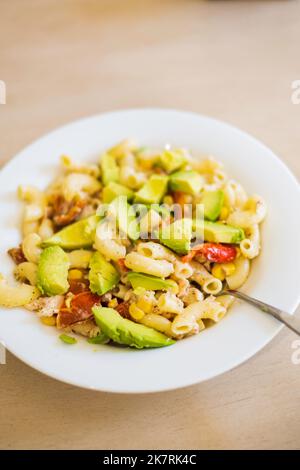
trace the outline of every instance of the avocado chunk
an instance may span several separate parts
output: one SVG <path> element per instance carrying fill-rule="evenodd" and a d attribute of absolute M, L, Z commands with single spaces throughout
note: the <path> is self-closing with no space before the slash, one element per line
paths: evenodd
<path fill-rule="evenodd" d="M 119 196 L 123 196 L 127 197 L 128 201 L 132 200 L 132 199 L 134 195 L 133 191 L 122 185 L 115 182 L 111 182 L 106 186 L 104 187 L 102 192 L 103 202 L 105 203 L 109 203 Z"/>
<path fill-rule="evenodd" d="M 193 227 L 197 236 L 209 242 L 222 243 L 237 244 L 241 242 L 245 237 L 244 231 L 240 228 L 218 222 L 202 221 L 193 220 Z"/>
<path fill-rule="evenodd" d="M 222 190 L 218 190 L 214 191 L 204 191 L 203 196 L 200 203 L 204 205 L 204 218 L 214 222 L 215 221 L 219 218 L 223 206 L 224 198 L 224 194 Z"/>
<path fill-rule="evenodd" d="M 202 176 L 193 170 L 188 171 L 179 171 L 175 173 L 170 176 L 169 185 L 171 191 L 178 191 L 193 195 L 197 195 L 203 187 L 204 182 Z"/>
<path fill-rule="evenodd" d="M 92 309 L 97 324 L 100 328 L 102 332 L 112 340 L 117 343 L 126 345 L 140 349 L 145 348 L 152 348 L 168 346 L 173 344 L 176 342 L 163 334 L 153 329 L 148 327 L 123 318 L 115 309 L 95 306 Z"/>
<path fill-rule="evenodd" d="M 134 207 L 128 204 L 126 196 L 119 196 L 112 201 L 109 207 L 109 212 L 114 214 L 116 218 L 117 223 L 120 230 L 127 235 L 131 239 L 136 241 L 139 237 L 140 232 L 139 229 L 139 225 L 137 221 L 135 212 Z"/>
<path fill-rule="evenodd" d="M 94 215 L 67 226 L 61 230 L 55 233 L 54 235 L 43 242 L 44 247 L 55 245 L 57 245 L 64 249 L 70 250 L 75 249 L 83 248 L 87 248 L 93 245 L 95 236 L 96 227 L 101 218 L 100 216 Z"/>
<path fill-rule="evenodd" d="M 65 294 L 64 293 L 68 291 L 69 286 L 68 279 L 69 259 L 66 253 L 58 246 L 52 246 L 44 249 L 42 252 L 39 260 L 37 274 L 37 286 L 42 293 L 48 296 Z"/>
<path fill-rule="evenodd" d="M 187 218 L 183 218 L 175 221 L 171 224 L 163 228 L 160 233 L 160 242 L 164 245 L 168 247 L 172 250 L 179 254 L 187 254 L 190 249 L 190 244 L 192 236 L 192 219 Z"/>
<path fill-rule="evenodd" d="M 119 180 L 119 168 L 114 157 L 110 154 L 106 153 L 101 156 L 100 162 L 101 174 L 102 181 L 105 186 L 109 184 L 111 182 L 115 182 Z"/>
<path fill-rule="evenodd" d="M 149 179 L 140 190 L 136 193 L 135 198 L 135 203 L 151 204 L 160 203 L 165 194 L 167 190 L 168 181 L 168 177 L 164 175 L 152 175 Z"/>
<path fill-rule="evenodd" d="M 113 288 L 119 281 L 120 277 L 118 272 L 111 263 L 105 260 L 104 256 L 100 252 L 95 252 L 92 256 L 90 262 L 89 280 L 90 284 L 90 289 L 93 293 L 97 293 L 98 295 L 102 295 Z"/>
<path fill-rule="evenodd" d="M 170 173 L 182 167 L 187 161 L 187 160 L 184 154 L 181 150 L 175 150 L 171 151 L 169 150 L 165 150 L 161 155 L 159 161 L 161 167 L 168 173 Z"/>
<path fill-rule="evenodd" d="M 147 290 L 164 290 L 173 289 L 177 287 L 176 281 L 171 280 L 165 280 L 154 276 L 133 272 L 129 272 L 127 276 L 128 280 L 131 284 L 134 289 L 141 287 Z"/>

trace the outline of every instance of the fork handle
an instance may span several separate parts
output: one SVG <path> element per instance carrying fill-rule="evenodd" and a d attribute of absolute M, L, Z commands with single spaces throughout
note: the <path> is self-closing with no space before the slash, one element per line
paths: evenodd
<path fill-rule="evenodd" d="M 227 293 L 235 297 L 243 300 L 253 305 L 261 310 L 266 313 L 270 314 L 278 320 L 283 323 L 289 328 L 297 334 L 300 335 L 300 319 L 281 310 L 277 308 L 263 302 L 253 298 L 241 292 L 233 290 L 228 290 Z"/>

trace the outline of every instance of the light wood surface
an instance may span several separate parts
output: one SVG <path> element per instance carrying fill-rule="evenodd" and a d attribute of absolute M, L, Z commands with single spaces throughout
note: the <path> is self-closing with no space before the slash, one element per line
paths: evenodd
<path fill-rule="evenodd" d="M 283 158 L 296 175 L 300 176 L 299 149 L 300 106 L 291 104 L 291 82 L 299 78 L 300 4 L 295 0 L 280 1 L 120 0 L 0 0 L 0 80 L 5 80 L 7 87 L 7 105 L 0 105 L 0 160 L 3 164 L 25 145 L 57 126 L 83 116 L 114 109 L 149 106 L 172 107 L 200 112 L 231 122 L 261 139 Z M 285 329 L 266 348 L 242 366 L 209 382 L 174 392 L 141 396 L 113 395 L 82 390 L 53 380 L 31 369 L 8 353 L 7 366 L 0 366 L 0 449 L 62 448 L 133 449 L 194 448 L 203 449 L 300 448 L 300 367 L 291 363 L 291 345 L 295 335 Z"/>

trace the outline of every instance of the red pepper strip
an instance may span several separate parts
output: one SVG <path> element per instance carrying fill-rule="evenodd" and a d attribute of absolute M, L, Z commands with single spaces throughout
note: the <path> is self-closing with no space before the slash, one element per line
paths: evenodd
<path fill-rule="evenodd" d="M 125 264 L 125 258 L 121 258 L 117 260 L 117 263 L 119 267 L 122 272 L 127 272 L 128 270 L 128 269 Z"/>
<path fill-rule="evenodd" d="M 87 319 L 93 316 L 92 309 L 93 305 L 99 305 L 101 300 L 99 296 L 90 292 L 86 291 L 76 295 L 71 301 L 70 308 L 61 308 L 59 312 L 57 321 L 59 326 L 63 328 L 67 326 Z"/>
<path fill-rule="evenodd" d="M 235 247 L 229 245 L 227 246 L 221 244 L 215 243 L 204 243 L 200 245 L 197 245 L 185 256 L 180 259 L 184 262 L 188 262 L 192 260 L 195 255 L 199 254 L 204 256 L 208 261 L 218 263 L 224 263 L 233 261 L 237 255 L 237 251 Z"/>

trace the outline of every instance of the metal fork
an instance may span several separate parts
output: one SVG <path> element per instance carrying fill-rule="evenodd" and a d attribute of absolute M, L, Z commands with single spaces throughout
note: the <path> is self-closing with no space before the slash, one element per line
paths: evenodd
<path fill-rule="evenodd" d="M 300 319 L 281 310 L 277 308 L 263 302 L 249 296 L 241 292 L 234 290 L 224 290 L 217 295 L 231 295 L 237 298 L 245 301 L 258 308 L 264 312 L 269 314 L 278 320 L 283 323 L 289 328 L 297 334 L 300 335 Z"/>

